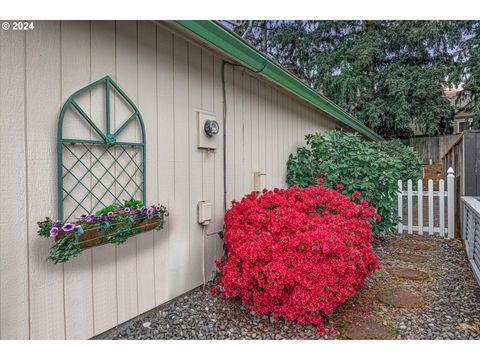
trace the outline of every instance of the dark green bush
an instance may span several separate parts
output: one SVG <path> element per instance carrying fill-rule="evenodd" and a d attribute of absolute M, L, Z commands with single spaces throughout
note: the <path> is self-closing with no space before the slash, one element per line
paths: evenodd
<path fill-rule="evenodd" d="M 332 131 L 323 135 L 319 133 L 306 135 L 307 147 L 298 148 L 296 155 L 290 155 L 287 165 L 287 182 L 289 186 L 297 185 L 303 187 L 316 184 L 316 180 L 320 178 L 324 179 L 324 185 L 333 188 L 340 184 L 345 186 L 343 193 L 351 197 L 356 190 L 361 193 L 359 199 L 364 199 L 376 208 L 383 219 L 374 226 L 373 231 L 377 233 L 392 230 L 397 223 L 395 205 L 398 179 L 419 179 L 421 168 L 421 162 L 413 151 L 398 141 L 392 142 L 387 141 L 375 142 L 370 142 L 356 134 L 352 134 L 341 131 Z"/>
<path fill-rule="evenodd" d="M 389 141 L 381 141 L 374 143 L 380 151 L 386 152 L 386 154 L 399 160 L 401 165 L 400 168 L 400 173 L 398 174 L 398 178 L 404 180 L 410 179 L 415 180 L 421 178 L 422 163 L 416 152 L 412 148 L 407 146 L 397 139 Z"/>

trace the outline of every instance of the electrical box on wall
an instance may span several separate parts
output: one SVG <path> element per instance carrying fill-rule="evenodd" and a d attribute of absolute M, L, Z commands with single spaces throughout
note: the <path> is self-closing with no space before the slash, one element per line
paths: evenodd
<path fill-rule="evenodd" d="M 200 111 L 197 114 L 197 120 L 198 148 L 203 149 L 208 149 L 215 150 L 217 146 L 217 142 L 220 141 L 220 126 L 217 120 L 215 115 L 210 113 Z"/>
<path fill-rule="evenodd" d="M 210 222 L 212 218 L 212 205 L 210 202 L 204 201 L 200 201 L 197 206 L 198 223 L 204 225 L 208 225 Z"/>
<path fill-rule="evenodd" d="M 262 172 L 255 172 L 254 175 L 254 191 L 259 192 L 261 192 L 265 187 L 266 189 L 266 174 Z"/>

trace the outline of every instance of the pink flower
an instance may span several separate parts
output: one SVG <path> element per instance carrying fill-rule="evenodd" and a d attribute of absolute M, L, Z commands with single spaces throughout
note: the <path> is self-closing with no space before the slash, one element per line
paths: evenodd
<path fill-rule="evenodd" d="M 212 288 L 211 291 L 213 294 L 217 295 L 219 292 L 218 286 L 217 288 L 216 286 Z"/>
<path fill-rule="evenodd" d="M 362 194 L 358 191 L 356 191 L 352 193 L 352 198 L 356 199 Z"/>
<path fill-rule="evenodd" d="M 377 214 L 374 215 L 374 218 L 378 221 L 382 220 L 381 219 L 381 215 L 377 213 Z"/>
<path fill-rule="evenodd" d="M 345 189 L 345 186 L 342 184 L 340 183 L 336 185 L 336 188 L 341 191 L 341 190 Z"/>
<path fill-rule="evenodd" d="M 68 223 L 62 226 L 62 230 L 64 230 L 66 232 L 71 232 L 75 227 L 75 225 L 71 223 Z"/>
<path fill-rule="evenodd" d="M 221 299 L 226 299 L 226 294 L 225 293 L 221 293 L 220 296 Z"/>
<path fill-rule="evenodd" d="M 366 207 L 370 206 L 369 205 L 367 201 L 363 199 L 360 201 L 360 205 Z"/>
<path fill-rule="evenodd" d="M 52 237 L 56 237 L 58 235 L 59 231 L 58 227 L 52 227 L 50 230 L 50 236 Z"/>
<path fill-rule="evenodd" d="M 316 182 L 319 184 L 323 184 L 324 183 L 324 179 L 320 178 L 319 179 L 318 178 Z"/>

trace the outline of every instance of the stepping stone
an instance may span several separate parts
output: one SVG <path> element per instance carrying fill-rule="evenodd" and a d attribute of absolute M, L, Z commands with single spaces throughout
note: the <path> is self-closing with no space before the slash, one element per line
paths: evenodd
<path fill-rule="evenodd" d="M 412 250 L 416 251 L 421 250 L 425 251 L 432 250 L 432 245 L 425 243 L 424 243 L 404 242 L 397 243 L 397 246 L 405 249 Z"/>
<path fill-rule="evenodd" d="M 383 303 L 389 305 L 399 308 L 416 308 L 423 307 L 426 302 L 424 297 L 420 295 L 416 294 L 412 292 L 406 287 L 401 286 L 392 289 L 388 289 L 382 290 L 377 293 L 376 298 Z"/>
<path fill-rule="evenodd" d="M 369 318 L 360 320 L 357 324 L 356 321 L 343 331 L 343 333 L 348 339 L 357 340 L 369 339 L 370 340 L 391 340 L 396 338 L 395 333 L 388 327 L 371 318 Z"/>
<path fill-rule="evenodd" d="M 414 263 L 424 263 L 428 261 L 428 258 L 424 256 L 420 255 L 404 253 L 398 253 L 394 255 L 395 258 L 399 260 Z"/>
<path fill-rule="evenodd" d="M 416 281 L 421 281 L 429 279 L 429 277 L 428 273 L 419 270 L 406 268 L 396 267 L 390 267 L 386 269 L 388 273 L 398 278 Z"/>

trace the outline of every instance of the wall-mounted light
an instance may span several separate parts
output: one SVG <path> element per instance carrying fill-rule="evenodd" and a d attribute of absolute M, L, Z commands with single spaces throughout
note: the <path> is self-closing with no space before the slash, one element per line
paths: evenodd
<path fill-rule="evenodd" d="M 206 120 L 204 124 L 204 130 L 208 137 L 209 136 L 210 137 L 218 134 L 219 132 L 219 125 L 217 121 L 213 120 Z"/>

